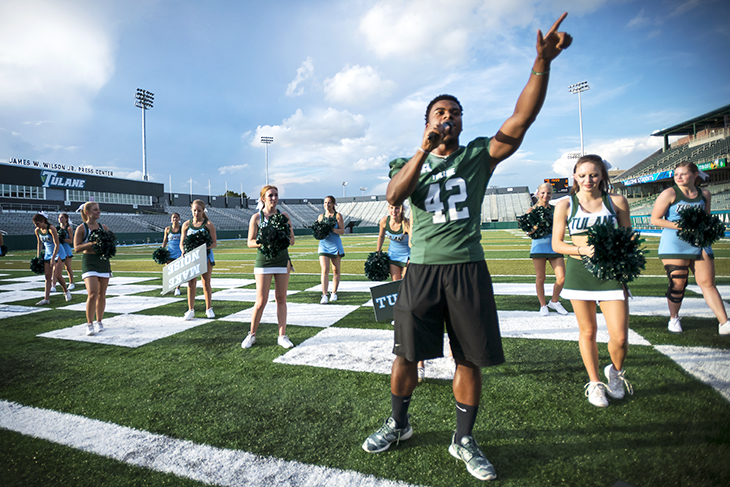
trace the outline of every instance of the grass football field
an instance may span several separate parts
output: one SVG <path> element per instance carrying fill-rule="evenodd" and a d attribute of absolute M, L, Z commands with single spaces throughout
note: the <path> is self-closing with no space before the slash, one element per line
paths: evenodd
<path fill-rule="evenodd" d="M 404 485 L 447 486 L 480 484 L 447 451 L 456 420 L 450 380 L 430 378 L 416 389 L 410 410 L 414 436 L 375 456 L 362 451 L 361 444 L 390 414 L 389 376 L 381 367 L 368 370 L 368 343 L 347 350 L 360 364 L 348 369 L 326 340 L 319 341 L 315 366 L 282 361 L 287 351 L 276 345 L 276 324 L 261 323 L 254 348 L 243 350 L 240 345 L 249 328 L 248 315 L 235 322 L 224 319 L 251 307 L 253 302 L 214 300 L 215 320 L 204 320 L 204 301 L 196 301 L 196 326 L 131 347 L 48 337 L 85 323 L 81 258 L 73 258 L 77 287 L 70 304 L 57 292 L 44 312 L 27 312 L 41 297 L 21 294 L 43 291 L 41 281 L 18 281 L 32 275 L 27 267 L 33 252 L 13 252 L 0 259 L 0 486 L 143 486 L 225 484 L 232 478 L 240 485 Z M 683 315 L 684 334 L 668 334 L 666 304 L 651 314 L 631 315 L 630 328 L 644 340 L 631 346 L 625 368 L 635 393 L 602 409 L 589 404 L 582 391 L 587 378 L 575 338 L 549 339 L 529 332 L 543 328 L 535 292 L 495 296 L 500 312 L 523 312 L 521 335 L 502 334 L 507 364 L 483 369 L 482 403 L 473 435 L 496 468 L 500 486 L 612 486 L 620 481 L 635 486 L 730 486 L 730 407 L 727 374 L 730 337 L 719 337 L 715 317 Z M 328 325 L 288 326 L 287 333 L 300 353 L 324 331 L 381 338 L 392 330 L 391 324 L 375 322 L 367 291 L 340 291 L 338 302 L 319 306 L 317 240 L 300 236 L 290 252 L 296 271 L 290 278 L 288 302 L 305 309 L 303 318 L 316 322 L 333 308 L 344 311 Z M 534 270 L 529 255 L 530 241 L 517 231 L 484 231 L 482 241 L 495 286 L 534 284 Z M 160 303 L 161 269 L 150 257 L 155 246 L 120 247 L 112 263 L 114 276 L 146 286 L 126 296 Z M 128 320 L 163 328 L 181 322 L 188 305 L 183 296 L 127 314 L 107 311 L 108 331 Z M 255 254 L 241 241 L 223 241 L 218 244 L 213 278 L 251 280 Z M 656 254 L 658 238 L 647 236 L 648 262 L 644 275 L 629 287 L 637 299 L 663 298 L 668 283 Z M 362 264 L 377 242 L 374 235 L 344 236 L 343 281 L 365 281 Z M 714 246 L 718 286 L 730 285 L 730 241 L 723 240 Z M 679 355 L 715 382 L 715 387 L 697 378 L 675 360 Z M 602 367 L 609 363 L 606 343 L 598 343 Z M 6 426 L 14 421 L 33 434 Z M 256 289 L 253 284 L 242 284 L 236 292 Z M 688 290 L 687 302 L 702 296 Z M 207 463 L 207 455 L 219 457 L 218 464 Z M 229 458 L 246 459 L 235 466 Z M 227 290 L 214 285 L 213 293 Z"/>

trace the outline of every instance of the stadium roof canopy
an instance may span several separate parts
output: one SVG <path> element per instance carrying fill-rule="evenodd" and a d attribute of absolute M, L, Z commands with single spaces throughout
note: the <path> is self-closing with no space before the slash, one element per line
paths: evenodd
<path fill-rule="evenodd" d="M 693 118 L 668 128 L 654 131 L 651 136 L 664 136 L 665 138 L 669 136 L 694 135 L 698 132 L 709 128 L 722 127 L 726 126 L 726 118 L 730 118 L 730 104 L 704 114 Z"/>

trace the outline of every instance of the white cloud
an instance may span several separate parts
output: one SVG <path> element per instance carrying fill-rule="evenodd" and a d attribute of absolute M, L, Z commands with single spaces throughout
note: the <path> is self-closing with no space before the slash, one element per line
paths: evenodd
<path fill-rule="evenodd" d="M 231 174 L 235 173 L 240 172 L 248 168 L 250 166 L 247 164 L 240 165 L 234 165 L 222 166 L 218 168 L 219 175 Z"/>
<path fill-rule="evenodd" d="M 312 57 L 308 57 L 297 70 L 296 77 L 287 85 L 286 96 L 301 96 L 304 92 L 304 88 L 299 86 L 302 83 L 313 76 L 314 69 Z"/>
<path fill-rule="evenodd" d="M 365 36 L 367 44 L 379 57 L 384 58 L 393 56 L 415 58 L 431 57 L 439 60 L 444 64 L 456 63 L 466 58 L 469 48 L 477 44 L 486 45 L 485 40 L 507 35 L 513 27 L 533 26 L 539 16 L 553 22 L 557 19 L 556 12 L 568 11 L 577 14 L 589 13 L 599 8 L 607 0 L 558 0 L 543 2 L 528 0 L 381 0 L 364 14 L 360 21 L 360 32 Z M 545 33 L 552 24 L 537 25 Z"/>
<path fill-rule="evenodd" d="M 660 149 L 664 143 L 662 137 L 635 137 L 633 138 L 624 138 L 589 144 L 585 149 L 585 154 L 596 154 L 600 156 L 611 164 L 613 169 L 622 169 L 626 170 L 632 167 L 655 151 Z M 568 153 L 577 151 L 566 151 L 561 157 L 553 163 L 553 170 L 562 177 L 572 177 L 573 168 L 577 159 L 568 159 Z"/>
<path fill-rule="evenodd" d="M 300 108 L 290 117 L 284 120 L 281 125 L 267 126 L 258 126 L 251 142 L 252 147 L 260 145 L 260 136 L 274 136 L 274 141 L 271 148 L 295 148 L 299 150 L 325 150 L 334 145 L 341 145 L 346 140 L 362 138 L 366 135 L 369 124 L 362 115 L 354 115 L 345 110 L 339 111 L 331 108 L 314 112 L 311 116 L 305 115 Z"/>
<path fill-rule="evenodd" d="M 43 108 L 66 107 L 75 106 L 77 113 L 87 110 L 87 99 L 97 93 L 108 81 L 114 72 L 113 44 L 103 25 L 81 5 L 43 0 L 20 0 L 0 2 L 0 107 L 25 107 L 29 105 Z"/>
<path fill-rule="evenodd" d="M 383 80 L 375 69 L 370 66 L 363 67 L 356 65 L 351 67 L 347 66 L 332 78 L 327 78 L 324 82 L 325 99 L 332 102 L 356 105 L 368 105 L 374 100 L 383 100 L 391 95 L 397 84 L 390 80 Z"/>

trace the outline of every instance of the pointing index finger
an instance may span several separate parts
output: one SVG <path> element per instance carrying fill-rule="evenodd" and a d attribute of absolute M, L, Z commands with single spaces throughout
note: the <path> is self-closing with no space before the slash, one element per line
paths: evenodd
<path fill-rule="evenodd" d="M 561 16 L 553 25 L 548 33 L 545 37 L 547 37 L 551 34 L 557 31 L 559 27 L 563 20 L 567 17 L 568 13 L 564 12 Z"/>

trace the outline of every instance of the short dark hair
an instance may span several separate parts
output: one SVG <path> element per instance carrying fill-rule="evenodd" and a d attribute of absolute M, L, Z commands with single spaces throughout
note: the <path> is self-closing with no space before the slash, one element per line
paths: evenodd
<path fill-rule="evenodd" d="M 440 101 L 445 100 L 451 101 L 456 103 L 459 107 L 462 115 L 463 113 L 463 108 L 460 102 L 455 96 L 447 94 L 442 94 L 433 99 L 428 105 L 426 111 L 425 116 L 425 120 L 428 124 L 428 118 L 431 110 L 434 104 Z"/>

